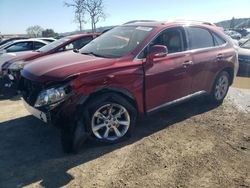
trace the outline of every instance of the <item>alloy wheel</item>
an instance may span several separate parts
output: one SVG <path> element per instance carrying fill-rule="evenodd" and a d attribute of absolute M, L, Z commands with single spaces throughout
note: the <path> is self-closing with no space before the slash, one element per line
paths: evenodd
<path fill-rule="evenodd" d="M 215 87 L 215 92 L 214 94 L 217 101 L 219 101 L 223 99 L 227 93 L 228 88 L 229 86 L 229 82 L 228 78 L 224 73 L 224 75 L 222 74 L 217 81 Z"/>
<path fill-rule="evenodd" d="M 117 140 L 122 137 L 126 134 L 129 128 L 130 124 L 130 116 L 126 108 L 119 104 L 111 103 L 110 104 L 106 104 L 102 106 L 98 109 L 95 112 L 92 117 L 91 124 L 92 131 L 95 136 L 100 139 L 104 139 L 106 140 L 113 141 Z"/>

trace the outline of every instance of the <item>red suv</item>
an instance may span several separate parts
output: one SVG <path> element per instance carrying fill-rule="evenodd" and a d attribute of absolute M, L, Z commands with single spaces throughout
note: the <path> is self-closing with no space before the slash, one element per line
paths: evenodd
<path fill-rule="evenodd" d="M 28 110 L 34 115 L 45 122 L 51 122 L 62 129 L 62 143 L 64 150 L 68 152 L 77 150 L 81 142 L 87 137 L 91 137 L 103 142 L 114 143 L 122 140 L 132 134 L 138 114 L 147 114 L 166 106 L 202 94 L 207 94 L 212 102 L 221 103 L 225 97 L 238 69 L 237 53 L 231 41 L 215 26 L 208 23 L 192 21 L 176 21 L 167 23 L 155 22 L 134 22 L 117 27 L 105 33 L 88 44 L 77 52 L 70 51 L 40 58 L 23 68 L 21 86 L 25 104 Z"/>
<path fill-rule="evenodd" d="M 81 48 L 94 39 L 100 35 L 99 33 L 91 33 L 87 34 L 81 34 L 64 37 L 53 42 L 35 51 L 28 52 L 24 54 L 20 54 L 16 57 L 5 62 L 3 64 L 0 68 L 0 86 L 3 90 L 2 93 L 6 96 L 10 97 L 11 95 L 16 94 L 16 89 L 20 75 L 20 72 L 25 65 L 32 62 L 32 60 L 34 60 L 41 57 L 49 55 L 70 50 L 76 50 Z M 1 90 L 0 88 L 0 92 L 1 94 Z"/>

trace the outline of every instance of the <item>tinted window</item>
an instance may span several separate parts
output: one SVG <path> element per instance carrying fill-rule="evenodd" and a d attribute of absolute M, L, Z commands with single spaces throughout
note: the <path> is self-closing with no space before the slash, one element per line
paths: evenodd
<path fill-rule="evenodd" d="M 168 30 L 159 35 L 150 45 L 163 45 L 167 46 L 169 55 L 171 53 L 173 53 L 180 52 L 184 50 L 183 40 L 183 36 L 181 30 L 179 29 L 168 29 Z"/>
<path fill-rule="evenodd" d="M 38 49 L 44 46 L 46 44 L 38 42 L 34 42 L 34 50 Z"/>
<path fill-rule="evenodd" d="M 151 46 L 156 45 L 162 45 L 167 46 L 169 54 L 174 53 L 180 52 L 185 50 L 186 49 L 186 45 L 184 37 L 183 30 L 179 28 L 171 28 L 173 29 L 168 29 L 161 34 L 149 44 L 148 48 L 147 48 L 137 57 L 140 59 L 145 58 L 148 50 Z"/>
<path fill-rule="evenodd" d="M 226 41 L 224 39 L 217 35 L 218 34 L 213 33 L 214 41 L 215 39 L 215 44 L 216 46 L 220 46 L 226 43 Z"/>
<path fill-rule="evenodd" d="M 186 30 L 188 31 L 189 39 L 190 48 L 192 49 L 196 49 L 203 48 L 212 47 L 214 46 L 214 42 L 213 38 L 211 34 L 208 30 L 200 28 L 192 27 L 190 27 Z"/>
<path fill-rule="evenodd" d="M 75 49 L 79 49 L 86 45 L 87 44 L 94 39 L 92 38 L 94 37 L 90 36 L 88 37 L 81 38 L 73 42 L 74 48 Z"/>
<path fill-rule="evenodd" d="M 10 46 L 6 49 L 8 53 L 9 52 L 15 52 L 24 51 L 28 51 L 33 50 L 33 42 L 18 42 L 20 43 L 16 43 Z"/>

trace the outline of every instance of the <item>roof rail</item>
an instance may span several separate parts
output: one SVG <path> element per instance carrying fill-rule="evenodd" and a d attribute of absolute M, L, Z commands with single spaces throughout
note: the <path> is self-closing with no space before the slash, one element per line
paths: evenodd
<path fill-rule="evenodd" d="M 204 24 L 208 25 L 215 26 L 215 24 L 208 22 L 204 21 L 194 20 L 180 19 L 175 19 L 171 20 L 166 20 L 168 21 L 164 23 L 177 22 L 188 22 L 197 23 Z"/>
<path fill-rule="evenodd" d="M 155 20 L 134 20 L 127 22 L 122 25 L 129 24 L 139 22 L 155 22 Z"/>

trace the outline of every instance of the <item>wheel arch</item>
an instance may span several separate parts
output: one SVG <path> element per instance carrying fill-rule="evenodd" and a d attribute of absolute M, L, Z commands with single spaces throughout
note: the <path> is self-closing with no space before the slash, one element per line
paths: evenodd
<path fill-rule="evenodd" d="M 229 82 L 230 80 L 230 85 L 234 84 L 233 83 L 234 75 L 234 71 L 232 67 L 227 67 L 223 69 L 217 74 L 217 76 L 222 72 L 224 71 L 228 73 L 229 75 L 229 80 L 230 78 Z"/>
<path fill-rule="evenodd" d="M 82 100 L 78 105 L 79 106 L 83 106 L 95 98 L 101 95 L 106 94 L 115 94 L 119 95 L 124 98 L 128 100 L 135 108 L 138 114 L 139 110 L 138 109 L 138 104 L 136 98 L 132 93 L 127 90 L 123 88 L 111 87 L 106 87 L 104 88 L 99 88 L 89 95 Z"/>

